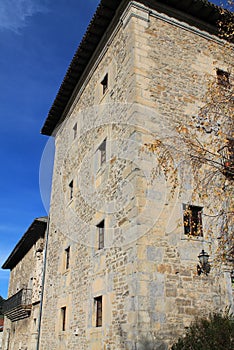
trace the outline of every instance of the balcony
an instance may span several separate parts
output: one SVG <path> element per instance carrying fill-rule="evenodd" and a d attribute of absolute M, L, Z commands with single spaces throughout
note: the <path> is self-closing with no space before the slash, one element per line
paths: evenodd
<path fill-rule="evenodd" d="M 32 300 L 32 290 L 30 289 L 26 289 L 24 288 L 3 302 L 2 309 L 2 313 L 13 322 L 16 321 L 29 317 L 31 311 L 32 303 L 31 298 Z"/>

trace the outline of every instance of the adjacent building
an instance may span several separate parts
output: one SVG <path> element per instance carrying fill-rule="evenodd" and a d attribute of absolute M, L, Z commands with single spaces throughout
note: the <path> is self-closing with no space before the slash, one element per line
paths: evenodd
<path fill-rule="evenodd" d="M 2 350 L 2 338 L 3 334 L 4 322 L 4 318 L 2 314 L 0 312 L 0 350 Z"/>
<path fill-rule="evenodd" d="M 8 293 L 8 299 L 4 300 L 2 304 L 2 312 L 5 317 L 2 350 L 35 350 L 38 342 L 38 331 L 40 320 L 40 311 L 44 260 L 45 238 L 45 234 L 47 225 L 47 217 L 41 217 L 35 219 L 13 250 L 1 268 L 10 270 L 10 277 Z"/>

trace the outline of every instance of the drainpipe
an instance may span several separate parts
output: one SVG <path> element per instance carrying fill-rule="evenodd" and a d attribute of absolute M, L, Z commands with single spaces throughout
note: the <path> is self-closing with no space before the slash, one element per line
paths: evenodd
<path fill-rule="evenodd" d="M 6 340 L 5 344 L 2 345 L 6 345 L 4 346 L 5 350 L 9 350 L 10 340 L 10 330 L 8 327 L 6 330 L 7 333 Z"/>
<path fill-rule="evenodd" d="M 50 217 L 48 214 L 48 219 L 46 231 L 45 249 L 44 252 L 43 270 L 42 281 L 42 286 L 40 302 L 39 316 L 38 325 L 38 332 L 37 341 L 36 350 L 39 350 L 40 337 L 41 329 L 42 311 L 43 302 L 44 290 L 45 279 L 46 265 L 47 255 L 48 241 L 49 229 Z"/>

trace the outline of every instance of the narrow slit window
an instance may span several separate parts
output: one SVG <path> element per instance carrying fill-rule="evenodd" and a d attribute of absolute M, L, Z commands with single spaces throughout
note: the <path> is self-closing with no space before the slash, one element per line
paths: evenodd
<path fill-rule="evenodd" d="M 96 312 L 96 327 L 102 327 L 103 316 L 102 303 L 102 296 L 100 296 L 93 299 L 95 300 Z"/>
<path fill-rule="evenodd" d="M 66 270 L 69 269 L 70 263 L 70 246 L 66 248 L 65 251 L 65 268 Z"/>
<path fill-rule="evenodd" d="M 66 329 L 66 307 L 62 307 L 61 310 L 61 327 L 62 331 L 65 331 Z"/>
<path fill-rule="evenodd" d="M 69 198 L 70 200 L 73 199 L 74 190 L 73 181 L 74 180 L 72 180 L 69 185 Z"/>
<path fill-rule="evenodd" d="M 104 140 L 101 144 L 98 149 L 100 153 L 100 166 L 106 162 L 106 139 L 104 139 Z"/>
<path fill-rule="evenodd" d="M 227 72 L 223 70 L 219 69 L 218 68 L 216 72 L 217 76 L 217 81 L 218 85 L 224 86 L 225 87 L 229 87 L 230 85 L 229 77 L 230 79 L 230 73 Z"/>
<path fill-rule="evenodd" d="M 199 236 L 203 236 L 202 221 L 202 207 L 190 205 L 185 205 L 184 203 L 183 208 L 184 230 L 185 235 Z"/>
<path fill-rule="evenodd" d="M 77 136 L 77 123 L 76 123 L 73 128 L 73 138 L 74 140 Z"/>
<path fill-rule="evenodd" d="M 104 248 L 104 238 L 105 226 L 105 222 L 104 220 L 102 221 L 97 225 L 98 233 L 98 248 L 99 250 Z"/>
<path fill-rule="evenodd" d="M 107 73 L 101 82 L 103 95 L 104 95 L 108 88 L 108 75 Z"/>

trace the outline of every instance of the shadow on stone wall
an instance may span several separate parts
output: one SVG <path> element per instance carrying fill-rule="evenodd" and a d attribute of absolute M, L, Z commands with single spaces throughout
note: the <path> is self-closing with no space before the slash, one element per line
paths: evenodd
<path fill-rule="evenodd" d="M 153 337 L 149 335 L 150 336 L 144 336 L 139 342 L 138 348 L 136 349 L 143 350 L 168 350 L 168 347 L 166 343 L 162 341 L 157 339 L 153 339 Z"/>

